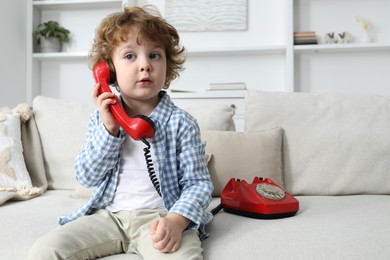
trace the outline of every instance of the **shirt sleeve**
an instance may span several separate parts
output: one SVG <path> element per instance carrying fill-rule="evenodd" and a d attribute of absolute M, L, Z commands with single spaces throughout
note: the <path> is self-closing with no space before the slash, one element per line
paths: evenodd
<path fill-rule="evenodd" d="M 124 140 L 122 130 L 119 137 L 113 137 L 108 133 L 100 119 L 97 109 L 91 116 L 88 125 L 88 129 L 86 139 L 82 146 L 80 151 L 76 158 L 74 163 L 75 169 L 76 177 L 80 184 L 88 188 L 97 187 L 106 177 L 106 175 L 113 172 L 117 166 L 117 162 L 121 153 L 121 147 Z"/>

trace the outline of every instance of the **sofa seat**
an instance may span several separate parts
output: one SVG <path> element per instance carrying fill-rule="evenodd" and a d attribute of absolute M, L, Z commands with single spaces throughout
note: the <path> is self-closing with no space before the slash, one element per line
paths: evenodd
<path fill-rule="evenodd" d="M 300 210 L 294 217 L 271 220 L 261 220 L 242 217 L 226 213 L 219 213 L 208 227 L 211 234 L 210 239 L 204 241 L 203 245 L 206 260 L 223 259 L 276 259 L 280 260 L 305 259 L 327 260 L 348 259 L 389 259 L 390 253 L 389 241 L 390 227 L 390 196 L 384 195 L 356 195 L 352 196 L 296 196 L 300 203 Z"/>
<path fill-rule="evenodd" d="M 204 260 L 230 259 L 234 260 L 249 259 L 376 259 L 386 259 L 390 254 L 388 235 L 390 231 L 390 196 L 384 195 L 355 195 L 351 196 L 296 196 L 300 202 L 300 210 L 294 217 L 272 220 L 252 219 L 227 213 L 220 211 L 208 227 L 211 236 L 203 241 L 204 255 Z M 34 242 L 36 238 L 57 227 L 57 217 L 68 213 L 82 204 L 86 200 L 70 198 L 71 190 L 49 190 L 41 196 L 32 200 L 16 202 L 9 202 L 0 207 L 0 219 L 2 234 L 0 242 L 1 259 L 18 260 L 27 259 L 28 250 Z M 143 259 L 136 255 L 122 255 L 105 257 L 101 259 Z M 219 203 L 219 198 L 214 198 L 210 209 Z M 16 241 L 12 243 L 6 241 Z"/>
<path fill-rule="evenodd" d="M 2 259 L 17 260 L 22 260 L 27 259 L 28 251 L 37 238 L 42 235 L 53 229 L 57 226 L 57 220 L 59 216 L 69 213 L 71 209 L 79 207 L 84 201 L 70 198 L 71 190 L 48 190 L 39 197 L 25 201 L 11 201 L 7 202 L 0 207 L 0 219 L 2 236 L 1 237 L 0 250 Z M 9 240 L 15 241 L 13 243 L 5 242 Z"/>

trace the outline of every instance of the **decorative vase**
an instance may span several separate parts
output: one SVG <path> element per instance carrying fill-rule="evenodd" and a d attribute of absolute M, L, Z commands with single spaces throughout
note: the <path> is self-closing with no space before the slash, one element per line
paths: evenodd
<path fill-rule="evenodd" d="M 55 37 L 50 37 L 48 38 L 41 38 L 40 41 L 40 49 L 42 53 L 53 52 L 60 52 L 62 47 L 61 43 L 59 39 Z"/>
<path fill-rule="evenodd" d="M 367 30 L 364 31 L 364 33 L 362 41 L 365 43 L 373 42 L 372 41 L 371 31 L 367 29 Z"/>

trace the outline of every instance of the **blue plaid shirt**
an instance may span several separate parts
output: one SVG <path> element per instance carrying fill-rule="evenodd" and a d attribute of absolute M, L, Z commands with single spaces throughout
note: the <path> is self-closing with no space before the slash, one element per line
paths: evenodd
<path fill-rule="evenodd" d="M 213 187 L 204 157 L 204 144 L 201 140 L 200 131 L 195 119 L 185 112 L 174 105 L 170 98 L 165 92 L 160 92 L 162 97 L 158 105 L 149 117 L 153 120 L 156 126 L 156 134 L 150 141 L 155 151 L 154 167 L 158 169 L 162 196 L 165 208 L 170 212 L 174 212 L 191 220 L 190 228 L 200 230 L 201 239 L 207 235 L 204 231 L 204 226 L 212 220 L 212 214 L 206 210 L 211 201 Z M 95 189 L 89 201 L 83 206 L 67 216 L 60 217 L 59 224 L 63 225 L 84 215 L 92 214 L 98 209 L 104 208 L 113 200 L 118 183 L 119 165 L 122 152 L 122 147 L 126 133 L 121 128 L 119 137 L 113 137 L 106 130 L 100 119 L 97 109 L 90 117 L 86 139 L 75 161 L 76 178 L 83 186 Z"/>

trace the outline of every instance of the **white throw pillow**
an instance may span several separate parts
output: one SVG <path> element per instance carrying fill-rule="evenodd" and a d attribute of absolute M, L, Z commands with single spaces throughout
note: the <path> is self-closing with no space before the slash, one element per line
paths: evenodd
<path fill-rule="evenodd" d="M 220 196 L 224 187 L 231 178 L 238 178 L 251 183 L 254 177 L 266 177 L 271 178 L 274 182 L 283 187 L 282 141 L 283 137 L 283 129 L 279 128 L 275 128 L 269 130 L 254 132 L 211 131 L 202 131 L 202 138 L 206 143 L 206 153 L 212 154 L 208 167 L 214 186 L 213 196 Z"/>
<path fill-rule="evenodd" d="M 10 110 L 8 112 L 3 108 L 0 112 L 0 191 L 7 192 L 16 192 L 22 196 L 34 196 L 40 194 L 42 191 L 38 188 L 34 188 L 32 185 L 31 179 L 27 170 L 23 154 L 23 149 L 21 139 L 21 116 L 19 113 L 15 113 Z M 29 116 L 27 112 L 25 119 L 24 117 L 23 120 L 28 120 Z M 29 109 L 27 105 L 25 106 Z"/>

